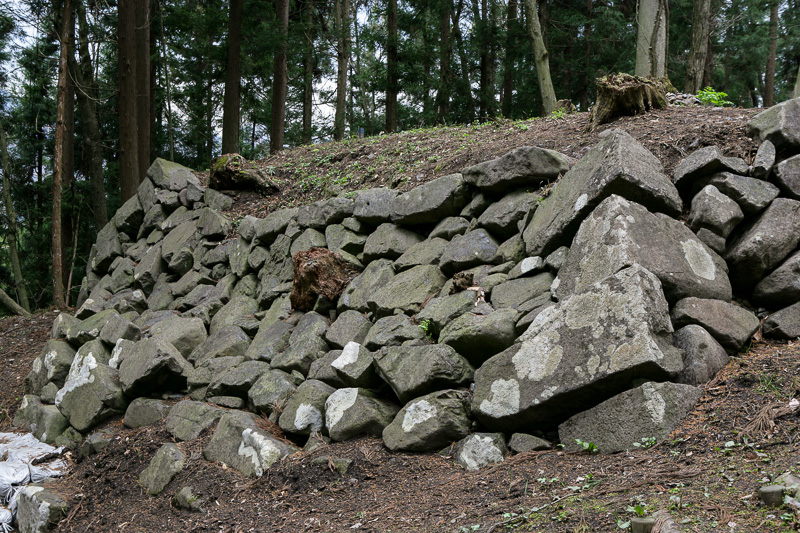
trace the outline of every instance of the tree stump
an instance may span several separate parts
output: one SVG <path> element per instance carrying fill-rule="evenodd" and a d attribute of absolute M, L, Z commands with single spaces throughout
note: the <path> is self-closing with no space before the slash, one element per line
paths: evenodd
<path fill-rule="evenodd" d="M 672 87 L 668 79 L 651 79 L 622 73 L 596 79 L 597 95 L 596 102 L 591 111 L 588 130 L 593 130 L 598 126 L 612 121 L 621 116 L 629 116 L 641 114 L 653 109 L 659 109 L 667 106 L 666 93 L 668 88 Z"/>
<path fill-rule="evenodd" d="M 239 190 L 254 191 L 266 196 L 277 193 L 280 189 L 277 183 L 273 180 L 263 171 L 258 168 L 239 154 L 224 154 L 215 160 L 211 166 L 209 182 L 209 187 L 216 190 Z"/>
<path fill-rule="evenodd" d="M 359 273 L 356 267 L 346 261 L 339 255 L 325 248 L 313 247 L 297 253 L 293 256 L 294 278 L 290 300 L 292 308 L 296 310 L 308 311 L 313 309 L 318 296 L 323 296 L 332 302 L 336 300 L 353 278 Z"/>

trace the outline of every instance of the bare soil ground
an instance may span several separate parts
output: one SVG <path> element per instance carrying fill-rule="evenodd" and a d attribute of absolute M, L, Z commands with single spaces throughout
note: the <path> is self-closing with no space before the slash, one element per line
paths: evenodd
<path fill-rule="evenodd" d="M 161 444 L 174 441 L 161 424 L 135 430 L 124 428 L 118 418 L 106 423 L 117 435 L 108 448 L 86 459 L 75 458 L 73 473 L 51 485 L 69 500 L 71 512 L 59 525 L 57 531 L 251 531 L 480 532 L 495 531 L 580 532 L 615 531 L 633 516 L 637 505 L 647 512 L 666 508 L 685 531 L 752 532 L 798 531 L 800 517 L 788 508 L 768 509 L 759 504 L 758 488 L 786 470 L 800 472 L 800 419 L 797 412 L 773 419 L 771 406 L 782 406 L 800 395 L 800 343 L 756 343 L 735 358 L 708 385 L 695 409 L 667 440 L 649 448 L 648 435 L 642 435 L 643 447 L 619 454 L 566 453 L 557 449 L 511 456 L 502 464 L 470 474 L 441 454 L 390 454 L 375 437 L 328 445 L 289 457 L 258 479 L 249 479 L 222 465 L 206 462 L 201 453 L 211 434 L 180 445 L 188 458 L 187 466 L 158 497 L 149 497 L 136 480 Z M 399 181 L 397 187 L 411 186 L 417 173 L 422 181 L 504 153 L 514 147 L 534 143 L 579 156 L 596 141 L 596 134 L 582 133 L 585 114 L 560 121 L 530 121 L 443 129 L 444 134 L 418 132 L 291 150 L 265 162 L 287 185 L 280 198 L 266 199 L 240 193 L 235 211 L 262 215 L 279 205 L 299 204 L 325 196 L 329 181 L 306 189 L 290 180 L 319 154 L 362 153 L 348 161 L 351 166 L 380 158 L 391 161 L 368 176 L 360 170 L 341 185 L 347 191 Z M 744 110 L 668 109 L 614 123 L 628 130 L 671 168 L 691 149 L 717 143 L 728 155 L 751 157 L 756 146 L 744 136 L 743 125 L 752 112 Z M 6 428 L 23 393 L 23 379 L 48 337 L 54 312 L 28 318 L 12 317 L 0 320 L 0 356 L 5 364 L 0 379 L 0 428 Z M 417 144 L 417 150 L 439 154 L 440 159 L 409 172 L 391 169 L 404 161 L 405 148 L 393 156 L 386 151 L 392 145 Z M 171 497 L 184 486 L 192 487 L 203 509 L 195 513 L 177 508 Z M 463 155 L 447 142 L 431 149 L 427 145 L 458 131 L 471 142 Z M 315 170 L 347 169 L 341 161 L 316 164 Z M 353 461 L 344 474 L 335 469 L 336 457 Z"/>

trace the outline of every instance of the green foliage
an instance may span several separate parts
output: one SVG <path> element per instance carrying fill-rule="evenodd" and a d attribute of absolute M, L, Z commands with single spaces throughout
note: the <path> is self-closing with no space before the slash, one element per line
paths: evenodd
<path fill-rule="evenodd" d="M 724 92 L 718 92 L 709 86 L 700 91 L 697 96 L 704 104 L 718 106 L 718 107 L 727 106 L 733 106 L 733 103 L 725 99 L 728 95 Z"/>
<path fill-rule="evenodd" d="M 657 443 L 657 439 L 654 437 L 644 437 L 638 442 L 634 442 L 633 445 L 635 447 L 644 449 L 648 449 L 652 447 Z"/>
<path fill-rule="evenodd" d="M 593 453 L 599 452 L 599 449 L 594 442 L 587 442 L 580 439 L 574 439 L 575 443 L 580 447 L 581 447 L 584 452 Z"/>

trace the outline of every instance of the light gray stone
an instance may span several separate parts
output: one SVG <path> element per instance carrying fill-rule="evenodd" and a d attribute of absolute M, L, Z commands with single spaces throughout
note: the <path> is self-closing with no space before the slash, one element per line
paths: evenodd
<path fill-rule="evenodd" d="M 731 172 L 735 174 L 744 175 L 748 173 L 748 166 L 741 158 L 725 157 L 717 146 L 706 146 L 695 151 L 680 162 L 676 167 L 673 174 L 673 180 L 677 188 L 682 191 L 691 191 L 698 179 L 719 172 Z"/>
<path fill-rule="evenodd" d="M 393 223 L 410 225 L 431 223 L 438 222 L 444 217 L 457 215 L 469 201 L 469 193 L 467 185 L 461 174 L 451 174 L 428 182 L 394 198 L 391 204 L 391 219 Z"/>
<path fill-rule="evenodd" d="M 423 341 L 425 338 L 425 333 L 418 325 L 413 323 L 409 317 L 403 314 L 398 314 L 381 318 L 374 323 L 365 338 L 363 343 L 366 348 L 373 351 L 385 346 L 399 346 L 408 341 Z"/>
<path fill-rule="evenodd" d="M 364 271 L 353 279 L 340 296 L 338 303 L 338 311 L 341 313 L 349 309 L 361 312 L 366 312 L 370 310 L 368 303 L 376 291 L 385 286 L 394 276 L 394 271 L 391 260 L 385 259 L 380 259 L 371 262 L 367 265 Z"/>
<path fill-rule="evenodd" d="M 176 439 L 180 441 L 188 441 L 196 439 L 206 429 L 212 426 L 226 412 L 222 409 L 211 406 L 205 403 L 188 400 L 183 400 L 172 407 L 165 421 L 165 426 L 168 432 Z"/>
<path fill-rule="evenodd" d="M 527 302 L 549 292 L 555 278 L 550 272 L 543 272 L 532 277 L 515 279 L 507 281 L 496 286 L 492 289 L 490 299 L 493 306 L 499 309 L 507 308 L 512 309 L 520 309 Z"/>
<path fill-rule="evenodd" d="M 380 387 L 381 383 L 375 372 L 374 365 L 374 358 L 371 352 L 356 342 L 349 342 L 343 349 L 337 357 L 333 358 L 330 362 L 330 367 L 341 382 L 343 384 L 348 387 L 359 387 L 369 389 L 376 389 Z"/>
<path fill-rule="evenodd" d="M 714 185 L 706 185 L 692 200 L 688 223 L 689 227 L 696 232 L 701 228 L 707 228 L 726 239 L 733 230 L 744 218 L 743 213 L 737 203 L 722 193 Z"/>
<path fill-rule="evenodd" d="M 385 188 L 374 188 L 355 192 L 354 198 L 354 210 L 353 215 L 358 219 L 367 223 L 377 225 L 386 222 L 390 219 L 393 201 L 399 192 Z"/>
<path fill-rule="evenodd" d="M 501 433 L 474 433 L 457 442 L 454 448 L 454 457 L 457 462 L 468 471 L 475 471 L 496 464 L 503 462 L 506 451 L 504 435 Z"/>
<path fill-rule="evenodd" d="M 330 438 L 335 441 L 342 441 L 361 435 L 380 435 L 385 427 L 393 420 L 399 409 L 396 405 L 364 389 L 358 388 L 343 388 L 335 391 L 327 399 L 325 403 L 325 423 Z"/>
<path fill-rule="evenodd" d="M 764 322 L 763 327 L 763 333 L 765 337 L 775 339 L 795 339 L 800 337 L 800 302 L 780 310 L 768 316 Z"/>
<path fill-rule="evenodd" d="M 392 451 L 403 451 L 422 452 L 438 450 L 465 437 L 470 433 L 471 423 L 469 416 L 469 403 L 468 394 L 464 391 L 450 389 L 431 393 L 408 402 L 397 414 L 394 419 L 382 432 L 383 442 Z"/>
<path fill-rule="evenodd" d="M 785 195 L 794 199 L 800 199 L 800 154 L 786 159 L 777 164 L 774 173 L 775 178 L 774 181 Z"/>
<path fill-rule="evenodd" d="M 261 375 L 248 392 L 249 405 L 254 411 L 270 414 L 274 412 L 281 412 L 287 401 L 296 391 L 297 387 L 290 375 L 280 370 L 271 369 Z"/>
<path fill-rule="evenodd" d="M 148 494 L 154 496 L 160 494 L 174 477 L 183 470 L 187 458 L 175 443 L 168 443 L 161 446 L 152 459 L 148 467 L 143 470 L 139 477 L 139 483 L 147 490 Z"/>
<path fill-rule="evenodd" d="M 689 324 L 698 324 L 708 331 L 725 349 L 732 353 L 738 352 L 758 329 L 760 321 L 752 312 L 742 307 L 726 301 L 688 297 L 676 303 L 672 311 L 672 321 L 675 327 L 679 328 Z"/>
<path fill-rule="evenodd" d="M 676 331 L 674 338 L 674 345 L 684 352 L 683 360 L 684 368 L 675 380 L 679 383 L 696 386 L 709 382 L 729 361 L 729 358 L 723 347 L 702 326 L 691 324 Z"/>
<path fill-rule="evenodd" d="M 204 362 L 209 359 L 230 356 L 244 356 L 250 344 L 250 339 L 239 326 L 231 325 L 210 336 L 193 350 L 187 359 L 196 366 L 200 366 Z"/>
<path fill-rule="evenodd" d="M 55 404 L 75 429 L 82 432 L 115 414 L 121 413 L 126 404 L 122 389 L 119 384 L 117 371 L 97 360 L 91 351 L 84 354 L 79 352 L 74 359 L 64 385 L 58 392 L 55 399 Z"/>
<path fill-rule="evenodd" d="M 624 392 L 572 417 L 559 426 L 559 438 L 568 450 L 578 451 L 583 448 L 574 440 L 579 439 L 585 442 L 593 442 L 600 453 L 614 453 L 634 448 L 634 443 L 653 438 L 660 441 L 667 437 L 672 431 L 694 407 L 702 394 L 702 389 L 683 384 L 647 382 L 637 388 Z"/>
<path fill-rule="evenodd" d="M 205 341 L 208 337 L 205 326 L 202 320 L 198 318 L 189 318 L 173 315 L 153 325 L 149 331 L 149 335 L 154 338 L 158 338 L 174 346 L 181 354 L 184 358 L 189 357 L 193 350 Z"/>
<path fill-rule="evenodd" d="M 568 171 L 572 163 L 569 158 L 557 152 L 537 147 L 526 146 L 517 148 L 498 158 L 469 167 L 463 170 L 465 181 L 483 190 L 494 192 L 505 192 L 517 187 L 537 185 L 543 182 L 551 181 Z"/>
<path fill-rule="evenodd" d="M 774 144 L 767 140 L 762 142 L 757 151 L 752 167 L 751 173 L 754 178 L 761 179 L 767 179 L 776 161 L 776 150 Z"/>
<path fill-rule="evenodd" d="M 747 126 L 747 134 L 752 137 L 761 141 L 768 140 L 774 144 L 778 153 L 787 152 L 796 152 L 800 150 L 800 97 L 776 105 L 760 113 L 751 119 Z"/>
<path fill-rule="evenodd" d="M 49 382 L 53 382 L 60 388 L 64 383 L 75 355 L 76 351 L 70 344 L 60 339 L 55 339 L 47 341 L 38 356 L 34 359 L 31 370 L 25 379 L 30 390 L 35 394 L 39 394 L 44 386 Z"/>
<path fill-rule="evenodd" d="M 39 440 L 48 444 L 53 444 L 56 440 L 70 425 L 67 419 L 55 405 L 43 405 L 39 397 L 32 395 L 25 395 L 17 410 L 13 422 L 14 426 L 28 430 Z"/>
<path fill-rule="evenodd" d="M 21 488 L 16 494 L 17 510 L 16 517 L 18 530 L 22 533 L 47 533 L 53 530 L 62 519 L 66 517 L 69 509 L 67 502 L 62 496 L 53 491 L 47 489 L 39 484 L 31 484 Z"/>

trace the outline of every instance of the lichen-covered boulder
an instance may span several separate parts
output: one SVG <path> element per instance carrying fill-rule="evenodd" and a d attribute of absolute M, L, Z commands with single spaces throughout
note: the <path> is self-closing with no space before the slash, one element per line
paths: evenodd
<path fill-rule="evenodd" d="M 242 398 L 248 398 L 248 392 L 253 385 L 264 373 L 268 372 L 270 368 L 269 363 L 261 361 L 254 361 L 250 360 L 233 367 L 218 375 L 212 377 L 207 390 L 207 396 L 234 396 Z"/>
<path fill-rule="evenodd" d="M 434 391 L 462 386 L 470 382 L 474 374 L 474 370 L 467 360 L 456 352 L 452 347 L 445 345 L 428 345 L 426 346 L 402 346 L 386 347 L 374 354 L 376 370 L 381 378 L 389 384 L 401 402 L 407 402 L 412 399 Z"/>
<path fill-rule="evenodd" d="M 80 346 L 93 340 L 99 338 L 101 331 L 111 318 L 118 316 L 119 313 L 113 309 L 106 309 L 83 320 L 78 324 L 70 328 L 67 334 L 67 340 L 75 346 Z"/>
<path fill-rule="evenodd" d="M 22 533 L 46 533 L 52 530 L 66 516 L 69 509 L 67 502 L 61 495 L 38 484 L 31 484 L 21 488 L 16 494 L 17 510 L 16 517 L 18 530 Z"/>
<path fill-rule="evenodd" d="M 347 310 L 340 314 L 327 330 L 325 334 L 326 341 L 332 346 L 336 348 L 342 348 L 350 342 L 362 343 L 372 325 L 368 318 L 358 311 L 352 310 Z"/>
<path fill-rule="evenodd" d="M 298 371 L 304 375 L 308 373 L 311 363 L 326 353 L 330 349 L 323 338 L 329 324 L 328 320 L 316 312 L 309 312 L 302 316 L 290 336 L 287 349 L 273 357 L 270 363 L 272 367 L 289 372 Z"/>
<path fill-rule="evenodd" d="M 186 457 L 177 445 L 173 443 L 168 443 L 161 446 L 155 454 L 147 468 L 143 470 L 139 477 L 139 483 L 146 489 L 149 494 L 154 496 L 160 494 L 173 478 L 184 469 Z"/>
<path fill-rule="evenodd" d="M 534 186 L 540 183 L 554 180 L 569 170 L 572 161 L 564 155 L 554 151 L 536 147 L 519 147 L 498 158 L 477 164 L 463 170 L 464 178 L 467 182 L 483 190 L 494 192 L 504 192 L 520 186 Z"/>
<path fill-rule="evenodd" d="M 667 216 L 650 213 L 645 207 L 613 194 L 601 203 L 583 223 L 571 246 L 566 262 L 559 273 L 555 294 L 560 299 L 568 297 L 630 265 L 639 264 L 659 278 L 667 301 L 673 302 L 689 296 L 730 300 L 732 292 L 724 260 L 706 246 L 683 224 Z"/>
<path fill-rule="evenodd" d="M 506 451 L 505 439 L 502 433 L 474 433 L 457 442 L 454 448 L 453 453 L 455 460 L 466 469 L 470 471 L 474 471 L 495 464 L 503 462 Z"/>
<path fill-rule="evenodd" d="M 318 380 L 309 379 L 302 383 L 288 400 L 279 419 L 279 425 L 284 432 L 305 435 L 321 431 L 324 426 L 324 419 L 325 403 L 327 399 L 336 389 Z"/>
<path fill-rule="evenodd" d="M 675 187 L 665 174 L 660 161 L 628 134 L 617 129 L 610 132 L 578 162 L 574 165 L 554 187 L 549 195 L 540 205 L 523 234 L 529 256 L 545 255 L 563 245 L 568 245 L 581 223 L 592 210 L 612 193 L 640 203 L 652 211 L 678 216 L 682 208 L 682 202 Z"/>
<path fill-rule="evenodd" d="M 701 326 L 694 324 L 690 324 L 676 331 L 674 335 L 674 345 L 684 352 L 683 360 L 684 368 L 675 380 L 679 383 L 697 386 L 710 381 L 729 361 L 729 357 L 724 348 Z"/>
<path fill-rule="evenodd" d="M 71 426 L 82 432 L 113 415 L 122 412 L 126 405 L 125 397 L 119 383 L 118 372 L 107 365 L 99 362 L 92 351 L 83 352 L 79 350 L 73 361 L 64 385 L 57 393 L 55 399 L 55 404 L 64 416 L 68 418 Z"/>
<path fill-rule="evenodd" d="M 53 444 L 60 435 L 69 427 L 69 423 L 67 419 L 59 410 L 55 405 L 44 405 L 36 395 L 25 395 L 22 400 L 13 421 L 13 425 L 17 427 L 23 427 L 29 430 L 39 440 L 48 444 Z"/>
<path fill-rule="evenodd" d="M 660 283 L 654 275 L 639 265 L 627 268 L 540 312 L 515 345 L 490 359 L 476 371 L 473 404 L 473 413 L 487 428 L 508 431 L 533 425 L 558 423 L 579 411 L 583 405 L 592 404 L 625 390 L 633 379 L 669 379 L 682 369 L 681 353 L 672 346 L 672 327 Z"/>
<path fill-rule="evenodd" d="M 399 310 L 407 314 L 416 314 L 421 308 L 424 303 L 439 292 L 447 279 L 436 265 L 420 265 L 397 274 L 381 288 L 368 300 L 368 304 L 377 316 L 383 316 L 390 315 Z"/>
<path fill-rule="evenodd" d="M 296 390 L 297 386 L 290 375 L 280 370 L 272 369 L 263 373 L 248 391 L 249 406 L 256 412 L 264 412 L 268 414 L 275 412 L 279 412 Z"/>
<path fill-rule="evenodd" d="M 492 356 L 511 346 L 516 338 L 515 324 L 519 313 L 513 309 L 498 309 L 487 314 L 468 312 L 455 319 L 442 329 L 439 338 L 439 343 L 451 346 L 477 368 Z"/>
<path fill-rule="evenodd" d="M 357 388 L 345 388 L 337 390 L 328 397 L 325 403 L 325 424 L 330 438 L 336 441 L 342 441 L 361 435 L 380 435 L 385 427 L 393 420 L 399 409 L 396 405 L 376 395 L 365 389 Z"/>
<path fill-rule="evenodd" d="M 232 356 L 244 356 L 250 344 L 250 340 L 246 333 L 238 326 L 232 325 L 226 327 L 210 336 L 193 350 L 187 359 L 196 366 L 199 366 L 207 360 L 214 358 Z"/>
<path fill-rule="evenodd" d="M 235 324 L 239 320 L 248 316 L 252 317 L 258 309 L 258 304 L 254 299 L 242 294 L 233 296 L 214 316 L 209 326 L 209 333 L 212 335 L 226 327 Z"/>
<path fill-rule="evenodd" d="M 246 476 L 260 477 L 271 466 L 286 456 L 298 451 L 298 448 L 276 439 L 258 426 L 252 414 L 239 411 L 230 411 L 222 417 L 215 432 L 213 437 L 204 451 L 204 457 L 209 461 L 223 463 L 237 470 Z"/>
<path fill-rule="evenodd" d="M 385 259 L 379 259 L 370 262 L 362 273 L 355 277 L 345 289 L 339 298 L 337 308 L 340 313 L 348 310 L 354 310 L 360 312 L 366 312 L 370 310 L 368 303 L 374 293 L 387 284 L 394 276 L 394 269 L 392 265 L 392 261 Z"/>
<path fill-rule="evenodd" d="M 714 185 L 706 185 L 692 200 L 688 223 L 689 227 L 696 232 L 701 228 L 706 228 L 726 239 L 733 230 L 744 218 L 743 212 L 736 202 L 722 193 Z"/>
<path fill-rule="evenodd" d="M 737 353 L 757 330 L 760 322 L 757 316 L 747 309 L 726 301 L 689 297 L 681 300 L 674 305 L 672 312 L 672 321 L 675 327 L 679 328 L 689 324 L 698 324 L 708 331 L 725 349 L 732 353 Z"/>
<path fill-rule="evenodd" d="M 123 422 L 126 427 L 135 428 L 153 424 L 166 417 L 171 409 L 170 405 L 161 400 L 141 397 L 134 400 L 130 403 L 124 415 Z"/>
<path fill-rule="evenodd" d="M 498 242 L 484 229 L 480 228 L 461 235 L 455 236 L 445 248 L 439 261 L 439 265 L 442 271 L 451 275 L 459 271 L 471 268 L 480 265 L 498 262 Z"/>
<path fill-rule="evenodd" d="M 64 383 L 75 355 L 76 351 L 69 343 L 59 339 L 52 339 L 45 344 L 39 356 L 34 359 L 32 369 L 26 377 L 26 381 L 33 394 L 39 394 L 44 386 L 49 382 L 53 382 L 60 388 Z"/>
<path fill-rule="evenodd" d="M 377 389 L 381 384 L 375 373 L 374 366 L 374 358 L 371 352 L 356 342 L 350 342 L 343 349 L 340 355 L 331 361 L 330 366 L 341 382 L 350 387 L 373 388 Z"/>
<path fill-rule="evenodd" d="M 437 222 L 444 217 L 453 216 L 459 213 L 469 200 L 468 187 L 461 174 L 452 174 L 430 181 L 394 198 L 391 205 L 391 221 L 397 224 L 421 224 Z"/>
<path fill-rule="evenodd" d="M 224 410 L 204 403 L 190 400 L 183 400 L 172 407 L 165 421 L 165 426 L 168 432 L 179 441 L 188 441 L 196 439 L 203 431 L 213 425 L 225 412 Z"/>
<path fill-rule="evenodd" d="M 178 391 L 186 389 L 186 380 L 192 367 L 175 347 L 168 343 L 157 338 L 150 338 L 137 343 L 130 353 L 121 363 L 119 369 L 119 379 L 124 392 L 131 397 L 143 396 L 152 392 L 171 391 Z"/>
<path fill-rule="evenodd" d="M 764 210 L 779 194 L 779 189 L 774 185 L 766 181 L 725 172 L 721 172 L 711 176 L 700 182 L 714 186 L 723 194 L 736 201 L 746 216 L 752 216 Z"/>
<path fill-rule="evenodd" d="M 513 192 L 507 195 L 500 200 L 490 205 L 481 215 L 478 219 L 478 224 L 494 235 L 503 238 L 508 238 L 519 232 L 518 223 L 536 209 L 540 198 L 538 194 L 523 190 Z"/>
<path fill-rule="evenodd" d="M 751 119 L 747 126 L 747 134 L 761 141 L 768 140 L 772 142 L 778 152 L 795 152 L 800 151 L 800 97 L 776 105 L 760 113 Z"/>
<path fill-rule="evenodd" d="M 425 332 L 417 325 L 412 322 L 411 318 L 403 314 L 395 315 L 384 317 L 376 321 L 365 338 L 364 345 L 368 350 L 377 350 L 385 346 L 398 346 L 411 341 L 418 344 L 425 343 Z"/>
<path fill-rule="evenodd" d="M 365 243 L 363 252 L 364 262 L 370 262 L 382 258 L 397 259 L 412 246 L 424 240 L 422 236 L 412 231 L 400 227 L 390 223 L 383 223 L 368 237 Z"/>
<path fill-rule="evenodd" d="M 492 305 L 499 309 L 521 309 L 525 303 L 549 293 L 555 277 L 550 272 L 544 272 L 534 276 L 508 280 L 492 288 L 490 298 Z"/>
<path fill-rule="evenodd" d="M 634 448 L 634 443 L 639 443 L 644 439 L 655 439 L 659 441 L 667 437 L 692 409 L 702 394 L 702 390 L 689 385 L 666 382 L 662 383 L 648 382 L 634 389 L 624 392 L 572 417 L 559 426 L 559 438 L 569 451 L 582 449 L 575 439 L 594 443 L 600 453 L 613 453 Z"/>
<path fill-rule="evenodd" d="M 399 412 L 394 419 L 382 432 L 383 441 L 391 451 L 408 451 L 421 452 L 437 450 L 465 437 L 470 433 L 471 424 L 468 394 L 464 391 L 450 389 L 431 393 L 408 402 Z"/>
<path fill-rule="evenodd" d="M 277 321 L 267 325 L 262 322 L 257 333 L 244 355 L 246 359 L 270 362 L 276 355 L 285 350 L 288 346 L 294 326 L 282 321 Z"/>
<path fill-rule="evenodd" d="M 180 352 L 183 357 L 189 357 L 193 350 L 208 338 L 208 334 L 205 326 L 202 320 L 198 318 L 191 318 L 174 315 L 160 321 L 152 326 L 149 330 L 149 335 L 154 338 L 158 338 L 172 345 Z"/>

